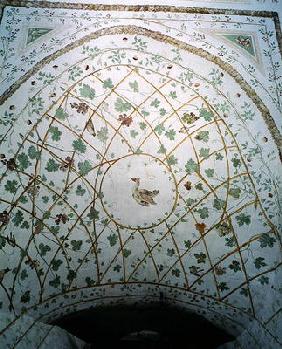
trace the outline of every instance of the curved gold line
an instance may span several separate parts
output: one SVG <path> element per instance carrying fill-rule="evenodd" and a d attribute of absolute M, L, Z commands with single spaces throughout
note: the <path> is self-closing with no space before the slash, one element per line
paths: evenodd
<path fill-rule="evenodd" d="M 217 65 L 231 76 L 253 102 L 261 113 L 264 120 L 275 142 L 280 154 L 282 149 L 282 138 L 278 129 L 269 111 L 260 98 L 239 73 L 228 63 L 224 62 L 218 57 L 200 48 L 197 48 L 169 36 L 163 34 L 159 32 L 131 25 L 126 25 L 122 26 L 116 26 L 108 28 L 104 28 L 96 31 L 76 41 L 65 46 L 65 47 L 46 57 L 39 62 L 7 90 L 0 98 L 0 105 L 4 103 L 23 83 L 27 81 L 29 77 L 38 72 L 42 67 L 63 54 L 89 41 L 104 35 L 133 34 L 143 35 L 162 42 L 168 43 L 179 48 L 201 57 Z"/>
<path fill-rule="evenodd" d="M 105 172 L 100 183 L 99 192 L 101 192 L 106 174 L 111 168 L 114 165 L 119 161 L 120 161 L 132 156 L 143 156 L 151 158 L 156 161 L 157 161 L 162 165 L 165 167 L 172 177 L 175 187 L 175 196 L 173 202 L 173 204 L 170 211 L 162 220 L 157 223 L 152 223 L 151 225 L 145 226 L 137 226 L 137 227 L 125 225 L 115 220 L 110 214 L 105 206 L 103 199 L 101 197 L 100 199 L 102 206 L 105 212 L 111 220 L 113 220 L 116 225 L 118 225 L 123 228 L 131 230 L 135 230 L 139 229 L 142 230 L 146 230 L 158 227 L 159 226 L 164 222 L 172 215 L 176 208 L 179 196 L 177 185 L 177 181 L 175 176 L 174 174 L 167 164 L 160 159 L 150 154 L 142 152 L 143 153 L 138 154 L 134 153 L 125 155 L 122 159 L 119 159 L 112 164 L 111 163 Z"/>

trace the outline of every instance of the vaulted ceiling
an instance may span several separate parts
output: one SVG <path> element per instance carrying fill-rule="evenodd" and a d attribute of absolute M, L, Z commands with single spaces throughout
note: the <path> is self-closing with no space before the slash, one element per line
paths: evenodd
<path fill-rule="evenodd" d="M 0 286 L 2 310 L 13 315 L 2 327 L 6 336 L 24 313 L 38 320 L 49 321 L 66 313 L 87 307 L 91 304 L 111 304 L 156 301 L 162 295 L 167 302 L 174 303 L 200 314 L 238 336 L 246 329 L 248 333 L 241 342 L 251 348 L 266 342 L 279 348 L 279 315 L 281 292 L 278 275 L 281 264 L 281 204 L 278 199 L 281 180 L 281 59 L 277 38 L 281 35 L 276 13 L 214 10 L 197 8 L 98 6 L 67 6 L 50 4 L 45 8 L 6 7 L 1 24 L 1 35 L 3 39 L 1 85 L 1 185 Z"/>

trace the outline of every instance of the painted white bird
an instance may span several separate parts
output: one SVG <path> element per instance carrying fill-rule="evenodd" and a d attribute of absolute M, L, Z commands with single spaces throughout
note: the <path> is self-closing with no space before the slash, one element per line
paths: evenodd
<path fill-rule="evenodd" d="M 146 206 L 153 205 L 157 205 L 153 198 L 159 194 L 159 190 L 155 190 L 151 191 L 144 189 L 139 189 L 140 182 L 140 178 L 131 178 L 132 181 L 135 182 L 132 193 L 132 196 L 136 201 L 139 205 Z"/>

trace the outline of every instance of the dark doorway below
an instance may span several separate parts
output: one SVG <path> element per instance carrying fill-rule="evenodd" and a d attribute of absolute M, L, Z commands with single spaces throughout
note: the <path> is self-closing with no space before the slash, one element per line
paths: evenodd
<path fill-rule="evenodd" d="M 154 306 L 124 306 L 102 307 L 90 309 L 71 314 L 60 319 L 53 323 L 87 342 L 92 344 L 91 348 L 120 348 L 127 349 L 131 348 L 138 349 L 176 349 L 180 348 L 199 349 L 213 349 L 226 342 L 234 340 L 234 337 L 210 323 L 202 317 L 174 307 L 162 305 Z"/>

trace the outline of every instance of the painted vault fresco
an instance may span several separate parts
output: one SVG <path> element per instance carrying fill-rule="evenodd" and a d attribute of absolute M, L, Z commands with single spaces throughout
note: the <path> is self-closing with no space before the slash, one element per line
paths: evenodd
<path fill-rule="evenodd" d="M 225 13 L 198 9 L 94 6 L 90 8 L 47 8 L 5 7 L 1 24 L 1 125 L 0 274 L 1 310 L 6 316 L 1 324 L 1 342 L 9 348 L 20 348 L 38 321 L 47 322 L 66 314 L 92 305 L 144 303 L 156 302 L 161 292 L 166 301 L 202 315 L 239 338 L 235 344 L 240 348 L 281 348 L 281 203 L 278 198 L 281 187 L 281 58 L 278 45 L 279 32 L 275 13 Z M 26 315 L 34 319 L 22 323 Z"/>

